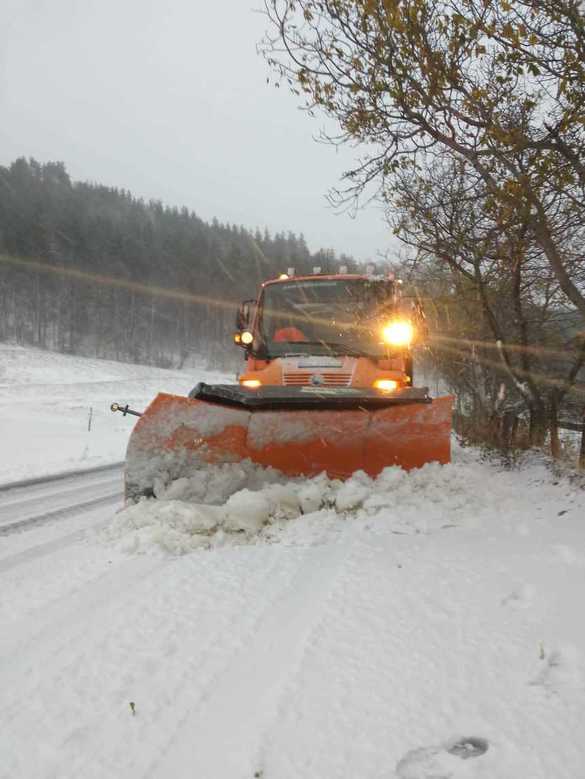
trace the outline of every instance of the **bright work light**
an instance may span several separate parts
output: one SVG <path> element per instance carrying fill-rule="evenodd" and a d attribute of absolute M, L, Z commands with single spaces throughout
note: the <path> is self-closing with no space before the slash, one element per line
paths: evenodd
<path fill-rule="evenodd" d="M 414 332 L 412 325 L 406 321 L 395 321 L 387 324 L 383 329 L 382 334 L 384 342 L 393 346 L 409 346 L 413 338 Z"/>

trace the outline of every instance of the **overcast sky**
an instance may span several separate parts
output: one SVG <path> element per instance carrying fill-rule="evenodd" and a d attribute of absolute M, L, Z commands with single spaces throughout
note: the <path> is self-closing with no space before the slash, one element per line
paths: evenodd
<path fill-rule="evenodd" d="M 263 0 L 0 0 L 0 163 L 5 165 L 19 156 L 34 157 L 40 161 L 62 160 L 75 180 L 88 180 L 131 190 L 135 195 L 193 209 L 201 218 L 270 229 L 303 232 L 311 249 L 331 247 L 365 260 L 390 247 L 391 239 L 379 208 L 372 206 L 353 219 L 347 214 L 336 215 L 324 197 L 356 159 L 354 150 L 338 150 L 314 141 L 325 120 L 313 120 L 297 108 L 297 99 L 285 90 L 266 85 L 267 67 L 255 48 L 266 26 L 266 18 L 257 11 Z"/>

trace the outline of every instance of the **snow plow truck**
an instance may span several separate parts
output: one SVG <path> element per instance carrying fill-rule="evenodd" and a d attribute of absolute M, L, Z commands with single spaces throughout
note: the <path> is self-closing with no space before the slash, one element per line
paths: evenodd
<path fill-rule="evenodd" d="M 244 352 L 245 369 L 238 375 L 238 384 L 198 384 L 187 397 L 160 393 L 142 414 L 115 403 L 111 409 L 140 416 L 129 438 L 126 467 L 126 498 L 131 501 L 157 494 L 157 486 L 191 474 L 207 465 L 247 461 L 295 476 L 314 476 L 324 471 L 332 478 L 345 479 L 359 469 L 374 477 L 388 466 L 397 465 L 409 470 L 433 461 L 446 464 L 450 460 L 451 396 L 431 398 L 426 387 L 414 387 L 412 348 L 425 339 L 424 312 L 417 301 L 402 296 L 400 283 L 391 276 L 346 273 L 322 274 L 317 267 L 311 275 L 296 276 L 293 269 L 262 284 L 257 299 L 244 301 L 238 308 L 234 341 Z"/>

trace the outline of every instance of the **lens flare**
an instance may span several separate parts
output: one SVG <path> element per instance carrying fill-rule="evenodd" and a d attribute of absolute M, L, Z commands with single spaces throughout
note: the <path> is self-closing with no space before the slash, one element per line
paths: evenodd
<path fill-rule="evenodd" d="M 383 328 L 382 334 L 384 342 L 393 346 L 408 346 L 413 339 L 414 331 L 412 326 L 408 321 L 397 321 L 391 322 Z"/>

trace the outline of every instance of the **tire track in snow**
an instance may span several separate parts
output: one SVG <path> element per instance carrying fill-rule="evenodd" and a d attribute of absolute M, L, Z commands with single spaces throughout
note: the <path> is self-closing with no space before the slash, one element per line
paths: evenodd
<path fill-rule="evenodd" d="M 98 582 L 78 593 L 76 613 L 59 602 L 46 617 L 46 629 L 29 636 L 23 646 L 12 646 L 15 662 L 0 664 L 0 686 L 5 690 L 3 719 L 11 725 L 14 743 L 27 740 L 32 718 L 23 701 L 35 701 L 35 709 L 44 712 L 45 729 L 40 740 L 53 744 L 63 737 L 57 728 L 61 704 L 53 704 L 52 688 L 66 684 L 69 711 L 79 708 L 80 729 L 62 742 L 51 770 L 61 777 L 96 777 L 127 775 L 141 776 L 163 748 L 169 732 L 160 723 L 175 725 L 184 705 L 189 708 L 199 693 L 201 682 L 217 678 L 231 654 L 240 650 L 273 591 L 277 596 L 283 581 L 288 581 L 291 573 L 275 550 L 249 547 L 197 553 L 181 559 L 129 559 L 123 568 L 133 567 L 135 573 L 109 570 L 122 586 L 117 591 L 107 579 L 108 591 Z M 257 566 L 249 573 L 240 551 L 268 558 L 268 565 Z M 128 717 L 128 696 L 136 696 L 139 714 L 135 721 Z M 40 661 L 37 645 L 42 650 L 42 672 L 29 673 Z M 153 567 L 137 577 L 136 566 Z M 112 678 L 116 685 L 129 691 L 112 690 Z M 26 757 L 20 775 L 27 775 Z M 20 774 L 14 766 L 11 775 Z M 76 748 L 83 739 L 83 749 Z"/>
<path fill-rule="evenodd" d="M 85 540 L 90 532 L 94 532 L 104 527 L 110 523 L 110 519 L 105 520 L 101 519 L 87 527 L 28 548 L 4 558 L 0 559 L 0 575 L 21 565 L 27 564 L 49 555 L 52 555 L 65 549 L 70 546 L 81 542 Z"/>
<path fill-rule="evenodd" d="M 343 740 L 337 755 L 328 765 L 326 773 L 321 773 L 316 764 L 316 751 L 321 751 L 314 741 L 309 754 L 303 752 L 303 738 L 297 738 L 297 727 L 311 716 L 298 701 L 306 691 L 315 691 L 322 707 L 319 717 L 310 721 L 313 734 L 326 730 L 330 735 L 345 718 L 345 712 L 353 712 L 353 700 L 343 692 L 347 680 L 338 674 L 339 663 L 345 648 L 329 641 L 331 628 L 348 622 L 347 602 L 359 587 L 359 578 L 370 566 L 372 550 L 364 541 L 362 532 L 350 519 L 343 533 L 348 547 L 335 579 L 331 586 L 298 656 L 294 671 L 290 673 L 281 688 L 270 718 L 258 740 L 254 765 L 258 775 L 267 778 L 302 777 L 361 777 L 359 765 L 348 768 L 347 739 Z M 275 765 L 271 753 L 283 721 L 289 723 L 292 732 L 279 756 L 279 760 Z M 344 639 L 359 645 L 361 628 L 359 619 L 352 613 Z M 323 682 L 332 675 L 336 676 L 335 691 L 343 696 L 343 704 L 336 710 L 335 700 L 323 691 Z M 315 658 L 324 639 L 329 645 L 315 668 Z M 334 748 L 334 740 L 325 741 L 321 749 L 327 756 Z M 353 671 L 361 672 L 361 664 L 355 664 Z M 354 717 L 352 736 L 357 736 Z M 341 768 L 341 773 L 336 772 L 335 768 Z"/>
<path fill-rule="evenodd" d="M 151 575 L 164 565 L 164 561 L 148 558 L 141 558 L 133 561 L 135 570 L 129 572 L 127 563 L 115 569 L 105 568 L 95 580 L 85 583 L 65 600 L 61 599 L 52 604 L 43 605 L 34 623 L 29 617 L 22 621 L 27 629 L 19 634 L 18 625 L 11 625 L 9 631 L 0 636 L 0 658 L 6 659 L 10 655 L 16 656 L 18 664 L 25 661 L 24 655 L 29 651 L 35 652 L 42 639 L 51 652 L 51 645 L 74 639 L 73 635 L 63 638 L 62 633 L 77 626 L 85 620 L 90 620 L 95 617 L 95 609 L 108 607 L 106 601 L 114 595 L 119 596 L 121 601 L 128 596 L 131 588 L 140 584 L 142 579 Z"/>
<path fill-rule="evenodd" d="M 139 730 L 116 726 L 103 728 L 103 718 L 96 716 L 90 727 L 101 736 L 83 754 L 74 756 L 69 760 L 67 776 L 102 777 L 106 775 L 119 775 L 131 771 L 134 776 L 152 776 L 153 766 L 169 748 L 169 738 L 182 727 L 194 710 L 202 706 L 233 657 L 245 650 L 265 612 L 289 585 L 302 561 L 293 557 L 283 560 L 277 548 L 260 546 L 198 552 L 176 561 L 182 571 L 180 579 L 172 582 L 176 600 L 171 605 L 161 592 L 157 602 L 151 603 L 152 613 L 144 616 L 145 621 L 155 619 L 160 631 L 159 661 L 169 665 L 164 676 L 149 678 L 148 691 L 143 689 L 137 700 Z M 187 642 L 190 636 L 193 642 L 189 651 L 178 663 L 168 656 L 168 647 L 177 633 Z M 242 551 L 251 560 L 253 568 L 248 574 L 246 561 L 239 558 Z M 206 614 L 204 604 L 216 598 L 218 603 Z M 258 556 L 266 560 L 261 567 L 253 562 Z M 198 576 L 192 569 L 195 563 L 200 570 Z M 106 753 L 102 747 L 105 741 L 109 745 Z M 149 751 L 142 748 L 145 741 L 149 746 Z M 132 762 L 125 765 L 130 752 Z M 200 588 L 202 575 L 206 584 Z M 139 682 L 136 687 L 143 687 L 145 682 Z"/>
<path fill-rule="evenodd" d="M 99 764 L 97 757 L 105 745 L 100 738 L 111 711 L 101 711 L 92 722 L 92 733 L 97 733 L 96 757 L 82 774 L 69 771 L 68 749 L 79 738 L 77 729 L 65 735 L 59 727 L 59 720 L 63 719 L 63 700 L 67 700 L 67 710 L 77 709 L 77 720 L 82 723 L 93 718 L 87 713 L 96 705 L 97 695 L 108 682 L 116 666 L 108 669 L 109 673 L 100 673 L 93 690 L 86 678 L 100 662 L 99 652 L 96 648 L 103 632 L 109 630 L 113 613 L 121 614 L 126 624 L 131 611 L 127 604 L 169 564 L 169 559 L 141 558 L 125 559 L 116 567 L 106 565 L 97 576 L 56 601 L 36 610 L 36 619 L 29 615 L 19 622 L 8 624 L 6 633 L 0 634 L 0 752 L 12 758 L 12 764 L 5 759 L 0 769 L 0 779 L 38 775 L 39 760 L 42 764 L 43 776 L 99 778 L 117 775 L 94 768 Z M 35 734 L 35 743 L 31 746 L 31 733 Z M 128 650 L 123 659 L 132 658 Z M 87 731 L 86 725 L 81 725 L 81 732 Z"/>
<path fill-rule="evenodd" d="M 59 474 L 10 487 L 0 494 L 0 538 L 3 538 L 0 556 L 0 575 L 25 562 L 29 562 L 52 553 L 83 539 L 85 534 L 105 523 L 104 517 L 109 515 L 110 511 L 99 510 L 122 504 L 122 470 L 117 463 L 72 474 Z"/>
<path fill-rule="evenodd" d="M 259 614 L 241 647 L 236 651 L 213 681 L 197 705 L 184 712 L 182 720 L 160 758 L 147 774 L 150 779 L 162 779 L 167 776 L 208 776 L 217 779 L 234 779 L 238 777 L 252 777 L 259 767 L 257 756 L 263 736 L 270 722 L 276 715 L 279 703 L 291 676 L 295 674 L 313 633 L 342 574 L 346 559 L 351 553 L 351 547 L 344 538 L 345 532 L 335 545 L 303 548 L 299 556 L 299 563 L 287 582 Z"/>
<path fill-rule="evenodd" d="M 71 776 L 87 775 L 88 767 L 103 761 L 94 779 L 132 770 L 135 776 L 159 776 L 154 767 L 171 746 L 174 735 L 188 721 L 193 709 L 205 704 L 210 692 L 221 679 L 233 656 L 244 651 L 265 611 L 286 587 L 298 565 L 298 561 L 293 561 L 293 574 L 274 549 L 265 550 L 250 548 L 252 554 L 268 552 L 268 564 L 248 577 L 241 560 L 236 560 L 237 577 L 233 579 L 234 570 L 229 571 L 233 549 L 228 550 L 228 559 L 221 553 L 207 552 L 195 553 L 193 560 L 199 559 L 206 566 L 227 566 L 228 572 L 221 573 L 219 567 L 214 573 L 216 580 L 210 591 L 215 592 L 218 584 L 224 579 L 230 600 L 213 610 L 208 621 L 208 630 L 203 640 L 198 635 L 190 654 L 178 665 L 172 665 L 154 687 L 150 686 L 148 696 L 155 705 L 148 713 L 144 712 L 144 703 L 140 703 L 142 724 L 146 726 L 145 731 L 129 733 L 110 730 L 108 734 L 109 754 L 104 755 L 99 742 L 88 760 L 85 754 L 75 764 L 76 770 Z M 176 615 L 167 620 L 167 630 L 173 634 L 178 630 Z M 184 575 L 184 588 L 193 595 L 192 576 Z M 126 766 L 129 734 L 133 740 L 132 761 Z M 162 632 L 163 648 L 168 644 L 169 634 Z M 144 739 L 149 743 L 150 753 L 140 747 Z M 187 634 L 184 626 L 179 629 L 184 640 Z M 194 615 L 200 614 L 200 607 L 195 604 Z M 189 777 L 194 775 L 190 764 L 187 769 Z M 181 772 L 169 774 L 174 777 L 180 777 Z"/>
<path fill-rule="evenodd" d="M 229 713 L 232 705 L 224 706 L 233 686 L 225 677 L 245 679 L 248 659 L 260 670 L 266 655 L 278 655 L 287 636 L 282 637 L 281 620 L 289 613 L 298 620 L 289 630 L 299 639 L 299 616 L 308 610 L 311 614 L 321 601 L 322 590 L 345 552 L 342 548 L 328 552 L 329 564 L 321 566 L 324 548 L 295 549 L 261 545 L 194 553 L 177 561 L 172 587 L 173 599 L 161 589 L 149 606 L 152 612 L 142 615 L 132 630 L 137 651 L 134 660 L 138 675 L 133 684 L 136 694 L 137 715 L 135 721 L 124 712 L 112 723 L 95 704 L 95 715 L 84 715 L 85 729 L 94 736 L 81 752 L 68 755 L 66 773 L 60 765 L 60 776 L 102 777 L 108 775 L 125 775 L 157 777 L 195 775 L 233 778 L 233 773 L 221 774 L 217 761 L 219 740 L 223 741 L 225 732 L 221 717 Z M 215 745 L 212 773 L 197 774 L 193 756 L 183 765 L 167 773 L 166 760 L 172 760 L 180 744 L 199 755 L 208 736 Z M 105 658 L 118 648 L 109 645 L 114 636 L 127 641 L 128 613 L 120 613 L 119 618 L 110 620 L 106 642 L 99 654 Z M 249 710 L 254 708 L 257 694 L 270 695 L 270 679 L 249 679 L 246 695 L 238 700 Z M 158 631 L 148 647 L 150 658 L 140 658 L 144 651 L 142 636 L 150 632 L 154 623 Z M 168 648 L 174 644 L 176 635 L 180 635 L 184 651 Z M 192 728 L 200 729 L 203 723 L 205 735 L 195 737 Z M 211 704 L 214 712 L 213 724 L 207 724 Z M 152 668 L 145 679 L 142 666 Z M 287 674 L 288 662 L 277 671 Z"/>
<path fill-rule="evenodd" d="M 74 517 L 97 508 L 115 504 L 121 502 L 121 495 L 119 491 L 112 493 L 108 487 L 108 494 L 104 496 L 93 498 L 70 506 L 57 509 L 34 516 L 8 523 L 0 525 L 0 538 L 22 532 L 47 524 L 67 518 Z"/>
<path fill-rule="evenodd" d="M 299 672 L 291 681 L 267 736 L 260 766 L 266 779 L 298 779 L 301 775 L 334 778 L 362 776 L 359 766 L 368 763 L 372 777 L 396 778 L 395 767 L 409 751 L 433 746 L 455 735 L 486 737 L 492 746 L 481 762 L 457 765 L 452 776 L 528 776 L 540 779 L 573 779 L 576 774 L 555 765 L 555 755 L 545 755 L 539 746 L 551 740 L 565 745 L 567 763 L 582 766 L 583 744 L 578 734 L 584 708 L 575 695 L 549 694 L 531 686 L 531 660 L 537 662 L 537 638 L 532 637 L 536 624 L 524 613 L 511 620 L 497 595 L 499 574 L 489 554 L 483 566 L 467 560 L 465 542 L 452 548 L 454 538 L 445 543 L 428 544 L 419 538 L 385 539 L 365 536 L 347 564 L 347 573 L 332 594 L 331 604 L 314 633 Z M 506 771 L 494 772 L 492 760 L 506 765 Z M 494 593 L 493 604 L 486 603 L 486 592 Z"/>
<path fill-rule="evenodd" d="M 459 571 L 453 561 L 435 563 L 428 582 L 410 588 L 409 574 L 411 562 L 425 551 L 426 543 L 417 538 L 389 539 L 386 544 L 362 532 L 356 539 L 355 552 L 348 561 L 347 573 L 332 595 L 332 606 L 318 626 L 299 673 L 293 680 L 266 740 L 263 763 L 265 777 L 289 779 L 307 775 L 336 778 L 360 776 L 360 766 L 365 762 L 376 767 L 368 776 L 391 778 L 398 758 L 406 753 L 408 744 L 395 744 L 395 734 L 423 732 L 434 729 L 441 734 L 452 713 L 453 692 L 447 685 L 458 687 L 456 676 L 447 677 L 444 666 L 445 647 L 457 642 L 461 599 L 451 587 Z M 451 579 L 444 588 L 443 567 L 450 572 Z M 475 637 L 472 631 L 473 652 L 475 656 Z"/>
<path fill-rule="evenodd" d="M 24 564 L 28 558 L 32 561 L 45 557 L 51 554 L 58 554 L 61 548 L 65 549 L 75 543 L 74 534 L 79 534 L 79 543 L 90 540 L 93 533 L 103 526 L 111 522 L 119 506 L 115 503 L 109 508 L 95 508 L 81 514 L 62 518 L 55 522 L 43 524 L 26 532 L 14 533 L 1 539 L 0 548 L 0 575 L 3 570 L 11 570 L 17 565 Z M 31 581 L 38 576 L 37 568 L 32 568 L 30 572 Z M 6 577 L 2 582 L 2 588 L 6 588 Z"/>
<path fill-rule="evenodd" d="M 120 461 L 90 468 L 70 470 L 38 477 L 23 479 L 17 481 L 0 484 L 0 503 L 4 505 L 9 502 L 14 502 L 15 496 L 18 501 L 18 489 L 27 488 L 27 495 L 33 494 L 57 482 L 67 482 L 79 478 L 84 478 L 106 473 L 109 471 L 122 471 L 125 465 L 124 461 Z M 7 500 L 3 493 L 14 493 L 9 495 Z"/>

